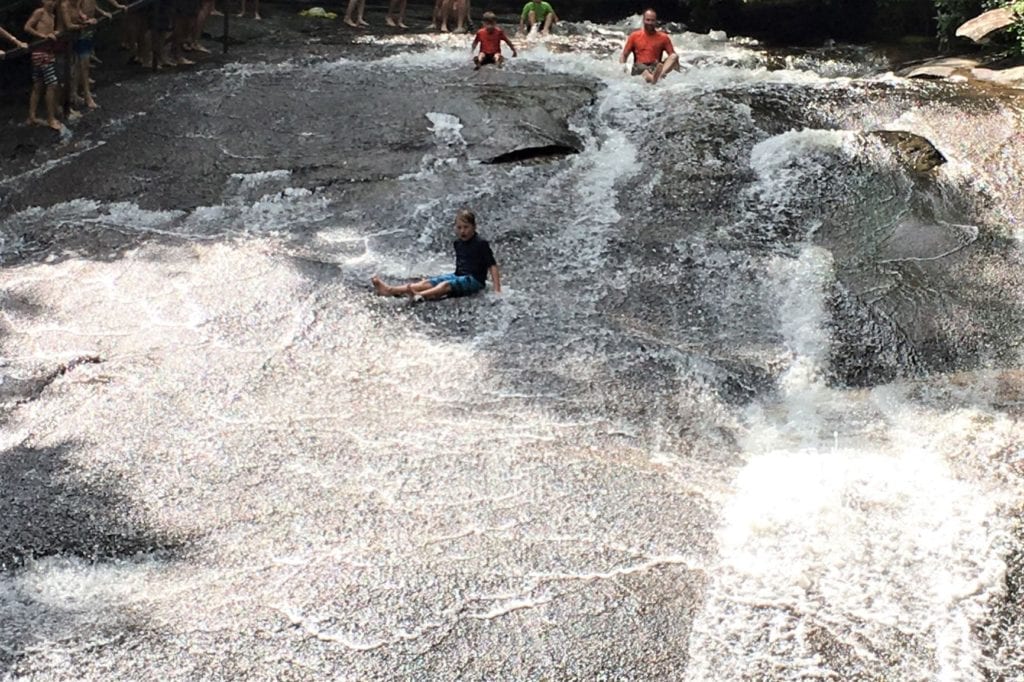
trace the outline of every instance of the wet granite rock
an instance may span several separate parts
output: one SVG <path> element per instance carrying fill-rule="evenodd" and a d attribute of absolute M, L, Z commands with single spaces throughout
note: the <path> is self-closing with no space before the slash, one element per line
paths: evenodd
<path fill-rule="evenodd" d="M 917 173 L 927 173 L 946 162 L 945 158 L 930 141 L 921 136 L 904 131 L 881 131 L 870 131 L 868 135 L 878 138 L 893 150 L 895 156 L 911 170 Z"/>

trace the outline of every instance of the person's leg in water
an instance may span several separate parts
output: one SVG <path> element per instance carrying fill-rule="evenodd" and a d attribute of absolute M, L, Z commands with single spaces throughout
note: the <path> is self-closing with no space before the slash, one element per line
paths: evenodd
<path fill-rule="evenodd" d="M 678 70 L 678 55 L 672 54 L 663 62 L 658 65 L 648 79 L 651 84 L 657 83 L 659 79 L 674 69 Z M 644 78 L 647 78 L 646 73 Z"/>
<path fill-rule="evenodd" d="M 526 30 L 527 34 L 531 33 L 537 25 L 536 16 L 536 11 L 530 10 L 528 14 Z"/>
<path fill-rule="evenodd" d="M 430 300 L 440 298 L 451 292 L 451 283 L 443 282 L 433 286 L 429 280 L 425 279 L 403 285 L 391 286 L 383 282 L 377 275 L 371 277 L 371 282 L 377 294 L 383 296 L 391 296 L 395 297 L 408 296 L 412 297 L 418 295 Z"/>
<path fill-rule="evenodd" d="M 539 32 L 543 35 L 548 35 L 555 20 L 555 15 L 553 11 L 547 14 L 545 18 L 543 26 Z"/>
<path fill-rule="evenodd" d="M 404 19 L 407 2 L 407 0 L 390 0 L 388 12 L 386 19 L 386 25 L 399 28 L 408 28 L 404 23 Z"/>

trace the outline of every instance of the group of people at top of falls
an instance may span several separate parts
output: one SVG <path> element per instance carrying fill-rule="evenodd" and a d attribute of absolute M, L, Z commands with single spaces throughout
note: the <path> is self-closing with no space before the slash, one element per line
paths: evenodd
<path fill-rule="evenodd" d="M 658 29 L 656 12 L 651 8 L 643 13 L 642 27 L 629 35 L 620 56 L 620 63 L 625 64 L 633 55 L 632 76 L 642 76 L 649 83 L 654 84 L 670 71 L 678 68 L 678 56 L 667 33 Z M 508 44 L 514 58 L 518 53 L 515 47 L 501 28 L 497 26 L 496 18 L 493 12 L 487 11 L 482 15 L 483 27 L 476 33 L 470 50 L 475 53 L 479 45 L 479 51 L 473 58 L 476 70 L 489 63 L 501 67 L 505 61 L 501 51 L 501 43 Z M 529 19 L 533 25 L 543 25 L 542 31 L 548 31 L 554 20 L 554 14 L 551 10 L 542 20 L 531 9 Z M 524 10 L 524 16 L 533 5 L 540 4 L 550 7 L 547 3 L 528 2 Z"/>
<path fill-rule="evenodd" d="M 31 45 L 0 27 L 0 47 L 9 43 L 16 48 L 30 50 L 31 77 L 33 85 L 29 100 L 28 124 L 44 124 L 58 131 L 62 129 L 57 103 L 59 97 L 68 102 L 68 120 L 77 118 L 81 109 L 93 110 L 99 107 L 93 92 L 92 68 L 101 63 L 95 54 L 94 45 L 97 25 L 101 18 L 111 19 L 114 12 L 125 12 L 121 27 L 120 44 L 130 55 L 130 63 L 160 68 L 193 65 L 186 53 L 211 53 L 200 41 L 205 22 L 217 12 L 214 0 L 154 0 L 139 8 L 136 3 L 123 3 L 118 0 L 103 0 L 105 7 L 97 0 L 37 0 L 38 6 L 23 27 L 24 34 L 34 40 Z M 58 63 L 68 66 L 70 82 L 60 83 Z M 259 0 L 251 0 L 254 18 L 259 21 Z M 238 17 L 245 16 L 247 1 L 241 0 Z M 41 101 L 45 108 L 45 120 L 38 116 Z M 0 59 L 5 56 L 0 48 Z"/>
<path fill-rule="evenodd" d="M 449 33 L 448 20 L 457 21 L 455 31 L 461 33 L 466 31 L 469 22 L 470 0 L 435 0 L 431 21 L 426 28 Z M 550 3 L 545 0 L 528 0 L 524 6 L 520 16 L 519 29 L 520 33 L 532 30 L 536 27 L 542 35 L 547 34 L 558 19 Z M 364 28 L 369 26 L 364 17 L 365 9 L 365 0 L 349 0 L 343 22 L 352 28 Z M 385 22 L 388 26 L 398 28 L 409 28 L 405 23 L 405 13 L 407 0 L 390 0 Z"/>

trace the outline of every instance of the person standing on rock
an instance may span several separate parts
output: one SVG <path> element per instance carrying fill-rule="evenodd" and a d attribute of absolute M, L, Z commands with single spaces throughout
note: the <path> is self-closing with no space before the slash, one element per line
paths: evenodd
<path fill-rule="evenodd" d="M 559 20 L 550 4 L 545 0 L 530 0 L 525 4 L 521 13 L 519 28 L 519 33 L 532 31 L 534 27 L 539 27 L 539 34 L 546 35 L 550 32 L 551 26 Z"/>
<path fill-rule="evenodd" d="M 477 235 L 475 212 L 464 207 L 457 212 L 455 222 L 456 239 L 454 245 L 456 264 L 454 273 L 441 275 L 402 285 L 392 286 L 385 283 L 376 275 L 370 278 L 376 294 L 383 296 L 408 296 L 415 301 L 440 299 L 449 296 L 456 297 L 469 296 L 485 289 L 488 274 L 492 281 L 495 293 L 501 293 L 500 272 L 489 243 Z"/>
<path fill-rule="evenodd" d="M 43 122 L 36 117 L 40 96 L 44 97 L 47 117 L 46 125 L 55 130 L 60 131 L 62 127 L 56 118 L 56 100 L 58 81 L 55 66 L 54 45 L 58 38 L 55 11 L 55 0 L 41 0 L 40 7 L 34 11 L 24 26 L 24 31 L 31 36 L 46 42 L 33 48 L 31 56 L 33 86 L 30 94 L 27 124 L 38 125 Z"/>
<path fill-rule="evenodd" d="M 665 32 L 657 30 L 657 15 L 653 9 L 647 9 L 643 15 L 643 27 L 629 35 L 620 58 L 620 63 L 625 64 L 630 54 L 634 56 L 632 75 L 642 75 L 647 82 L 654 84 L 670 71 L 678 68 L 678 59 L 669 36 Z"/>
<path fill-rule="evenodd" d="M 471 47 L 471 51 L 475 50 L 478 44 L 481 52 L 472 58 L 476 69 L 488 64 L 494 64 L 500 67 L 504 64 L 504 59 L 501 53 L 501 42 L 505 42 L 511 48 L 513 57 L 517 57 L 517 51 L 515 47 L 509 40 L 503 30 L 496 25 L 496 17 L 493 12 L 487 11 L 482 16 L 484 27 L 477 32 Z"/>

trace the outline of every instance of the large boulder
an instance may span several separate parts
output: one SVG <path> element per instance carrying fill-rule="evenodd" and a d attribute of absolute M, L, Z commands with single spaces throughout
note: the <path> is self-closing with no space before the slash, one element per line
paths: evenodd
<path fill-rule="evenodd" d="M 290 172 L 293 180 L 307 187 L 393 178 L 420 171 L 435 160 L 494 162 L 578 151 L 582 143 L 567 123 L 574 114 L 594 102 L 597 82 L 581 77 L 484 69 L 475 73 L 467 55 L 465 64 L 394 71 L 377 62 L 322 62 L 232 65 L 195 74 L 177 73 L 162 79 L 150 79 L 108 91 L 104 105 L 112 111 L 136 111 L 140 102 L 159 102 L 150 111 L 105 128 L 91 120 L 81 122 L 67 146 L 58 150 L 38 145 L 56 156 L 78 151 L 95 171 L 83 186 L 77 165 L 59 165 L 10 192 L 10 208 L 55 204 L 82 196 L 111 202 L 130 195 L 144 208 L 187 209 L 217 203 L 231 175 L 262 172 L 270 167 Z M 31 148 L 14 162 L 31 167 L 44 161 Z M 11 158 L 19 155 L 13 139 L 0 143 L 0 156 Z M 167 90 L 178 93 L 171 102 L 163 95 Z"/>

